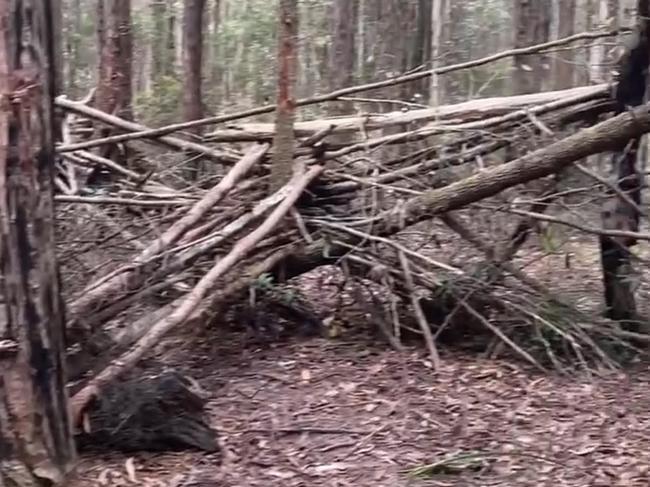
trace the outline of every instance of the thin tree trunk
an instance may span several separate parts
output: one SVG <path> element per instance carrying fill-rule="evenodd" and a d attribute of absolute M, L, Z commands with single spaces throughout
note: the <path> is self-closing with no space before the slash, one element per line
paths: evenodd
<path fill-rule="evenodd" d="M 0 218 L 3 295 L 6 314 L 0 325 L 0 485 L 20 487 L 63 485 L 76 457 L 68 408 L 64 359 L 64 306 L 61 295 L 54 239 L 53 178 L 54 144 L 57 134 L 53 101 L 57 91 L 60 46 L 56 23 L 60 10 L 59 0 L 31 2 L 13 0 L 0 3 L 0 89 L 11 105 L 0 112 Z M 9 42 L 22 37 L 23 43 Z"/>
<path fill-rule="evenodd" d="M 210 24 L 208 40 L 208 59 L 207 61 L 210 85 L 213 92 L 218 93 L 220 88 L 218 84 L 220 68 L 220 60 L 218 56 L 219 49 L 217 43 L 220 25 L 221 25 L 221 12 L 222 4 L 221 0 L 214 0 L 214 4 L 212 6 L 210 18 Z"/>
<path fill-rule="evenodd" d="M 414 37 L 414 44 L 412 47 L 412 58 L 410 64 L 410 69 L 429 69 L 432 58 L 431 54 L 432 40 L 432 4 L 433 0 L 418 0 L 416 17 L 417 27 L 416 34 Z M 424 100 L 430 100 L 430 88 L 428 80 L 422 80 L 416 84 L 418 87 L 417 91 L 420 97 Z"/>
<path fill-rule="evenodd" d="M 205 7 L 205 0 L 185 0 L 184 9 L 183 32 L 183 121 L 190 121 L 203 118 L 202 81 L 203 41 L 203 15 Z M 196 180 L 200 172 L 200 160 L 195 160 L 188 169 L 187 176 L 189 180 Z M 197 135 L 201 133 L 201 127 L 196 127 L 189 130 Z"/>
<path fill-rule="evenodd" d="M 554 89 L 562 89 L 571 88 L 574 84 L 574 66 L 575 58 L 573 50 L 569 50 L 556 53 L 555 58 Z M 559 0 L 558 19 L 558 32 L 557 37 L 560 38 L 568 37 L 574 33 L 575 29 L 576 0 Z"/>
<path fill-rule="evenodd" d="M 545 42 L 549 40 L 551 7 L 550 0 L 514 0 L 515 42 L 515 49 Z M 520 55 L 514 57 L 515 72 L 513 78 L 513 95 L 533 93 L 541 90 L 543 82 L 547 77 L 547 61 L 546 56 L 535 54 L 533 55 Z"/>
<path fill-rule="evenodd" d="M 153 36 L 151 46 L 151 85 L 157 85 L 168 69 L 169 59 L 167 59 L 168 48 L 167 43 L 168 35 L 167 30 L 168 26 L 167 17 L 167 4 L 165 0 L 152 0 L 150 5 L 153 24 Z"/>
<path fill-rule="evenodd" d="M 131 25 L 131 0 L 98 0 L 98 31 L 100 55 L 99 76 L 95 104 L 101 110 L 128 119 L 132 119 L 132 69 L 133 49 Z"/>
<path fill-rule="evenodd" d="M 295 88 L 297 65 L 298 10 L 297 0 L 280 0 L 279 9 L 278 54 L 277 105 L 275 126 L 274 147 L 271 175 L 271 191 L 275 191 L 290 179 L 293 169 L 293 156 L 295 144 L 294 124 L 295 118 Z"/>
<path fill-rule="evenodd" d="M 440 65 L 440 60 L 442 37 L 444 17 L 444 0 L 432 0 L 431 20 L 432 24 L 431 29 L 431 49 L 432 69 L 437 69 Z M 442 86 L 438 75 L 433 74 L 431 78 L 430 97 L 430 104 L 435 107 L 439 106 L 443 100 Z"/>
<path fill-rule="evenodd" d="M 329 67 L 328 71 L 329 79 L 329 92 L 353 85 L 354 81 L 355 49 L 355 37 L 357 10 L 357 2 L 346 0 L 335 0 L 333 4 L 333 10 L 331 18 L 332 28 L 331 26 L 332 40 L 331 47 L 329 51 Z M 330 115 L 348 114 L 352 112 L 352 102 L 340 102 L 330 104 Z"/>

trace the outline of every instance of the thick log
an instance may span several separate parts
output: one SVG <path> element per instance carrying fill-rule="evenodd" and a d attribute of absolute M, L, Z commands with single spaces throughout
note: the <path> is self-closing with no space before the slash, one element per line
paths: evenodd
<path fill-rule="evenodd" d="M 609 96 L 608 84 L 580 87 L 563 90 L 515 96 L 478 99 L 451 105 L 442 105 L 438 107 L 412 110 L 406 112 L 400 111 L 378 114 L 368 114 L 356 116 L 338 117 L 296 123 L 294 129 L 297 137 L 307 137 L 331 127 L 329 134 L 349 133 L 362 131 L 371 131 L 395 126 L 416 124 L 435 120 L 447 123 L 464 123 L 506 114 L 516 110 L 566 99 L 579 98 L 582 102 L 592 98 Z M 250 123 L 246 124 L 229 125 L 227 129 L 215 131 L 205 136 L 205 140 L 211 142 L 234 142 L 270 140 L 275 136 L 274 125 L 270 123 Z"/>
<path fill-rule="evenodd" d="M 19 487 L 63 485 L 76 457 L 68 408 L 64 352 L 64 306 L 61 296 L 54 237 L 53 184 L 54 142 L 57 137 L 53 100 L 56 92 L 56 47 L 53 20 L 59 16 L 60 3 L 56 0 L 32 2 L 13 0 L 0 2 L 0 91 L 3 105 L 0 111 L 0 200 L 1 262 L 5 315 L 0 323 L 0 485 Z"/>

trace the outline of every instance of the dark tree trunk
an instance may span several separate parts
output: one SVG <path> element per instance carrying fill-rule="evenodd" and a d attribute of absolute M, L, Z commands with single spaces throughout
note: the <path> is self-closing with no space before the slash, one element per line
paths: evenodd
<path fill-rule="evenodd" d="M 525 47 L 548 41 L 550 30 L 551 4 L 550 0 L 514 0 L 515 48 Z M 539 54 L 514 56 L 514 62 L 515 70 L 513 78 L 513 86 L 514 94 L 522 94 L 533 93 L 541 90 L 543 81 L 547 76 L 548 69 L 547 64 L 549 59 Z"/>
<path fill-rule="evenodd" d="M 98 0 L 97 7 L 97 31 L 99 56 L 97 89 L 94 103 L 97 108 L 107 113 L 116 115 L 129 120 L 133 120 L 132 105 L 132 63 L 133 49 L 131 25 L 131 7 L 130 0 Z M 99 149 L 99 155 L 105 158 L 111 159 L 120 164 L 126 165 L 127 158 L 116 145 L 105 145 Z M 96 136 L 101 138 L 111 135 L 111 129 L 100 125 L 96 130 Z M 92 171 L 86 183 L 91 184 L 100 177 L 100 167 Z"/>
<path fill-rule="evenodd" d="M 203 38 L 203 15 L 205 7 L 205 0 L 185 0 L 183 26 L 183 121 L 190 121 L 203 118 L 202 85 Z M 191 180 L 196 180 L 200 172 L 200 160 L 195 160 L 190 168 L 188 166 L 187 177 Z M 196 134 L 201 134 L 201 126 L 189 130 Z"/>
<path fill-rule="evenodd" d="M 355 43 L 357 19 L 358 3 L 350 0 L 335 0 L 332 6 L 333 10 L 331 20 L 332 43 L 329 52 L 329 90 L 333 91 L 350 86 L 354 83 L 355 54 Z M 352 105 L 349 101 L 330 104 L 330 114 L 334 115 L 349 114 L 352 110 Z"/>
<path fill-rule="evenodd" d="M 271 175 L 271 190 L 275 190 L 282 186 L 290 179 L 293 168 L 293 155 L 295 143 L 294 125 L 295 113 L 295 87 L 297 63 L 298 9 L 297 0 L 280 0 L 279 9 L 278 54 L 277 104 L 275 125 L 274 150 Z"/>
<path fill-rule="evenodd" d="M 631 257 L 629 248 L 636 244 L 636 240 L 628 238 L 612 238 L 601 235 L 600 240 L 601 257 L 606 308 L 606 314 L 609 318 L 625 322 L 633 329 L 639 328 L 634 323 L 637 319 L 633 280 L 631 274 L 632 268 Z M 650 0 L 639 0 L 637 6 L 637 25 L 636 40 L 621 59 L 620 74 L 616 91 L 617 112 L 622 113 L 630 107 L 642 105 L 646 98 L 647 78 L 650 50 Z M 636 205 L 640 205 L 644 177 L 637 164 L 639 155 L 640 137 L 629 141 L 627 145 L 612 157 L 613 170 L 618 176 L 617 187 L 630 198 Z M 639 215 L 637 209 L 613 193 L 603 206 L 601 216 L 604 229 L 639 231 Z"/>
<path fill-rule="evenodd" d="M 0 85 L 6 104 L 0 115 L 0 208 L 2 288 L 6 314 L 0 322 L 0 485 L 22 487 L 62 485 L 76 458 L 68 409 L 64 360 L 64 306 L 61 295 L 54 241 L 53 179 L 54 145 L 57 134 L 53 101 L 57 92 L 59 44 L 55 25 L 60 5 L 58 0 L 43 0 L 36 2 L 12 0 L 0 2 Z M 22 43 L 13 42 L 22 38 Z"/>
<path fill-rule="evenodd" d="M 202 93 L 203 27 L 203 14 L 205 6 L 205 0 L 185 0 L 183 32 L 184 43 L 183 48 L 184 79 L 183 90 L 183 106 L 184 120 L 189 121 L 202 118 L 203 114 Z"/>

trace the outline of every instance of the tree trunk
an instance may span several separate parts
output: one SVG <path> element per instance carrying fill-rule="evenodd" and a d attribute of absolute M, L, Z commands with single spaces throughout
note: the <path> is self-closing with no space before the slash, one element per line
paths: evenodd
<path fill-rule="evenodd" d="M 131 23 L 131 0 L 98 0 L 98 30 L 100 57 L 98 82 L 95 103 L 97 108 L 110 114 L 114 114 L 122 118 L 132 120 L 132 69 L 133 49 Z"/>
<path fill-rule="evenodd" d="M 166 9 L 167 13 L 167 37 L 165 41 L 167 52 L 166 56 L 168 61 L 166 71 L 167 76 L 176 76 L 182 60 L 182 54 L 177 54 L 178 47 L 179 43 L 177 41 L 178 38 L 182 38 L 182 34 L 177 34 L 179 23 L 177 19 L 177 11 L 176 0 L 167 0 L 167 5 Z"/>
<path fill-rule="evenodd" d="M 636 244 L 636 240 L 629 238 L 614 238 L 600 236 L 601 259 L 606 307 L 606 314 L 609 318 L 624 322 L 634 331 L 638 330 L 637 316 L 632 275 L 632 262 L 629 248 Z M 636 41 L 621 58 L 620 75 L 616 91 L 617 113 L 623 113 L 630 107 L 642 105 L 646 97 L 647 81 L 647 73 L 650 51 L 650 0 L 638 0 L 637 15 Z M 638 168 L 640 137 L 636 137 L 629 140 L 625 146 L 612 156 L 613 171 L 618 175 L 617 187 L 624 193 L 639 207 L 641 200 L 641 191 L 644 181 L 643 173 Z M 609 199 L 604 203 L 601 214 L 603 227 L 607 229 L 637 231 L 639 226 L 639 215 L 635 208 L 615 194 L 611 194 Z"/>
<path fill-rule="evenodd" d="M 334 0 L 331 21 L 331 30 L 332 40 L 329 52 L 329 67 L 328 71 L 329 81 L 329 91 L 334 91 L 346 87 L 352 86 L 354 82 L 355 54 L 355 39 L 356 21 L 358 10 L 357 2 L 348 0 Z M 350 114 L 352 110 L 352 103 L 348 102 L 330 103 L 329 110 L 331 116 Z"/>
<path fill-rule="evenodd" d="M 203 15 L 205 7 L 205 0 L 185 0 L 183 24 L 183 121 L 190 121 L 203 118 L 202 83 L 203 39 Z M 187 177 L 191 180 L 196 180 L 200 172 L 200 161 L 196 159 L 188 169 Z M 197 135 L 201 133 L 201 127 L 195 127 L 189 130 Z"/>
<path fill-rule="evenodd" d="M 295 116 L 295 95 L 294 95 L 297 65 L 298 9 L 298 0 L 280 0 L 279 9 L 278 50 L 278 69 L 275 132 L 273 144 L 274 150 L 271 173 L 271 191 L 277 190 L 290 179 L 293 169 L 293 156 L 295 144 L 294 124 Z"/>
<path fill-rule="evenodd" d="M 171 60 L 167 58 L 168 52 L 167 40 L 168 36 L 167 5 L 165 0 L 152 0 L 150 5 L 153 25 L 153 35 L 151 47 L 152 60 L 151 79 L 151 84 L 155 86 L 159 83 L 161 79 L 166 73 Z"/>
<path fill-rule="evenodd" d="M 55 23 L 60 5 L 57 0 L 30 2 L 13 0 L 0 2 L 0 89 L 11 105 L 0 111 L 0 159 L 2 166 L 0 180 L 0 209 L 3 297 L 6 314 L 0 325 L 0 485 L 20 487 L 62 485 L 76 458 L 68 409 L 64 360 L 65 347 L 64 338 L 65 321 L 54 241 L 53 180 L 54 143 L 57 136 L 53 101 L 57 91 L 57 53 L 60 49 Z M 9 42 L 22 37 L 23 43 Z"/>
<path fill-rule="evenodd" d="M 570 49 L 566 51 L 556 53 L 555 58 L 554 89 L 562 89 L 571 88 L 574 84 L 574 66 L 575 60 L 574 51 Z M 558 38 L 568 37 L 574 33 L 575 29 L 576 0 L 559 0 L 558 21 Z"/>
<path fill-rule="evenodd" d="M 550 0 L 514 0 L 515 48 L 525 47 L 549 41 L 551 7 Z M 547 78 L 548 66 L 548 57 L 538 54 L 533 55 L 520 55 L 514 57 L 513 94 L 523 94 L 541 91 L 543 81 Z"/>
<path fill-rule="evenodd" d="M 411 50 L 412 54 L 410 65 L 410 69 L 416 69 L 420 67 L 423 69 L 428 69 L 432 60 L 431 52 L 432 42 L 432 0 L 418 0 L 416 19 L 417 25 L 416 35 L 414 37 L 414 42 Z M 425 79 L 414 84 L 417 86 L 417 92 L 423 101 L 430 99 L 430 83 Z"/>
<path fill-rule="evenodd" d="M 209 27 L 208 62 L 207 61 L 210 87 L 213 93 L 213 97 L 216 101 L 219 97 L 214 95 L 220 91 L 219 82 L 221 61 L 218 56 L 219 49 L 217 43 L 221 21 L 221 14 L 222 4 L 221 0 L 214 0 L 211 11 Z"/>

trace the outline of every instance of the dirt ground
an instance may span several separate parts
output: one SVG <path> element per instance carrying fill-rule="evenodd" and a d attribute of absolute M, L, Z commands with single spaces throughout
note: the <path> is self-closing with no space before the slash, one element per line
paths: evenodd
<path fill-rule="evenodd" d="M 212 343 L 198 339 L 192 346 L 170 343 L 168 361 L 178 361 L 185 372 L 194 376 L 211 395 L 210 415 L 221 436 L 222 454 L 209 455 L 194 453 L 81 458 L 77 486 L 113 485 L 174 486 L 374 486 L 586 486 L 650 485 L 650 411 L 647 392 L 650 374 L 645 366 L 637 366 L 637 370 L 590 378 L 540 375 L 508 362 L 481 359 L 460 354 L 443 353 L 443 370 L 433 373 L 422 348 L 399 353 L 378 344 L 321 339 L 274 344 L 264 348 L 245 346 L 242 335 L 230 334 Z M 439 462 L 426 477 L 413 475 L 414 469 Z"/>

